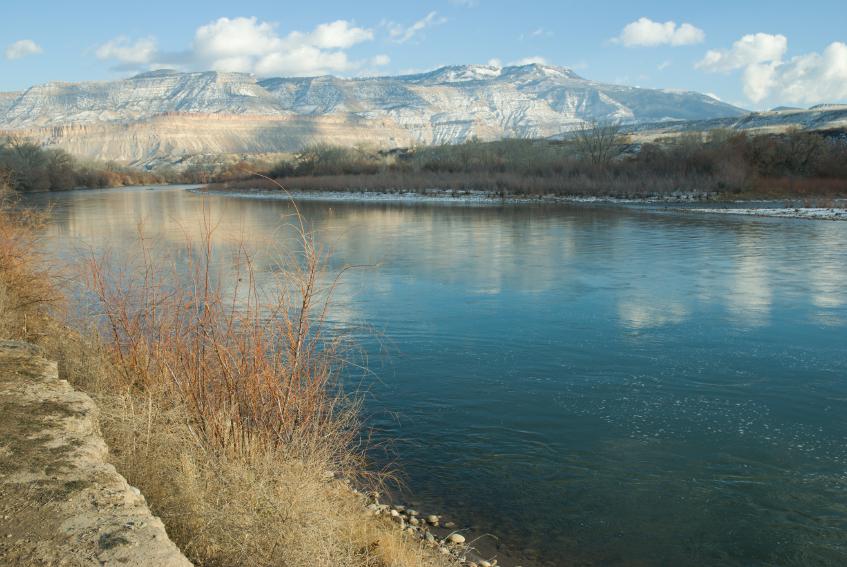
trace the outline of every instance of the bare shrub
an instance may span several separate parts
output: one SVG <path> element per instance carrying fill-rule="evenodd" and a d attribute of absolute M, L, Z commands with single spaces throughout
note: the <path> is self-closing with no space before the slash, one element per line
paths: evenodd
<path fill-rule="evenodd" d="M 620 123 L 608 121 L 603 122 L 591 121 L 586 123 L 575 131 L 575 138 L 580 150 L 595 166 L 606 167 L 616 155 L 620 141 Z"/>
<path fill-rule="evenodd" d="M 186 237 L 184 246 L 164 255 L 141 231 L 136 264 L 121 264 L 105 254 L 88 262 L 89 284 L 100 318 L 110 379 L 88 382 L 101 385 L 94 392 L 103 410 L 104 430 L 119 470 L 145 493 L 154 511 L 163 518 L 173 540 L 199 565 L 372 566 L 436 566 L 448 561 L 416 538 L 406 538 L 393 523 L 367 514 L 363 503 L 338 476 L 368 481 L 359 444 L 360 427 L 356 399 L 346 396 L 337 381 L 344 339 L 325 332 L 326 317 L 338 276 L 326 273 L 324 255 L 298 215 L 293 216 L 298 239 L 295 249 L 283 250 L 274 265 L 274 284 L 259 286 L 255 256 L 242 245 L 223 253 L 215 246 L 215 226 L 206 210 L 199 238 Z M 228 277 L 219 272 L 221 254 L 225 254 Z"/>
<path fill-rule="evenodd" d="M 47 316 L 51 308 L 61 304 L 61 295 L 55 284 L 55 277 L 46 266 L 46 261 L 39 246 L 40 232 L 47 215 L 20 206 L 0 172 L 0 338 L 31 340 L 37 338 L 39 321 Z"/>

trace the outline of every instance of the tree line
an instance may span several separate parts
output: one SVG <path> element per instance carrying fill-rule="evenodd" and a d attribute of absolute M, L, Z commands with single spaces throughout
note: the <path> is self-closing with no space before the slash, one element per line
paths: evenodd
<path fill-rule="evenodd" d="M 639 142 L 635 135 L 624 135 L 615 124 L 592 124 L 562 140 L 532 140 L 514 139 L 491 142 L 470 141 L 463 144 L 387 150 L 314 144 L 295 155 L 272 164 L 235 164 L 210 176 L 221 187 L 271 187 L 253 174 L 257 172 L 278 180 L 291 189 L 372 190 L 424 190 L 430 187 L 451 190 L 482 190 L 513 194 L 576 194 L 637 195 L 674 193 L 718 193 L 783 196 L 813 194 L 847 194 L 847 137 L 844 133 L 792 131 L 780 134 L 750 134 L 726 130 L 682 134 L 647 143 Z"/>
<path fill-rule="evenodd" d="M 45 148 L 24 138 L 11 137 L 0 141 L 0 185 L 22 192 L 62 191 L 77 188 L 100 188 L 144 184 L 175 182 L 178 176 L 173 172 L 165 171 L 154 173 L 109 162 L 88 162 L 77 159 L 63 150 L 55 148 Z"/>

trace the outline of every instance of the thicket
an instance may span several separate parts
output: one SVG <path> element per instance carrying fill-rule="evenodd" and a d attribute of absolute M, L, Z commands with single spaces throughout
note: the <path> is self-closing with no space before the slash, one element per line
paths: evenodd
<path fill-rule="evenodd" d="M 406 150 L 374 151 L 321 144 L 314 145 L 295 155 L 258 171 L 282 182 L 291 189 L 372 190 L 480 190 L 508 194 L 583 194 L 632 195 L 682 193 L 769 194 L 784 196 L 818 194 L 827 195 L 847 193 L 847 138 L 832 133 L 792 132 L 775 135 L 752 135 L 728 131 L 686 134 L 652 143 L 637 143 L 606 126 L 597 126 L 565 140 L 510 140 L 421 147 Z M 242 165 L 219 173 L 215 178 L 224 187 L 272 187 L 258 179 Z"/>
<path fill-rule="evenodd" d="M 62 191 L 77 188 L 99 188 L 146 184 L 154 184 L 180 181 L 179 176 L 171 171 L 148 172 L 114 163 L 87 162 L 79 160 L 61 149 L 45 148 L 26 140 L 13 137 L 0 141 L 0 177 L 12 190 L 24 192 Z"/>

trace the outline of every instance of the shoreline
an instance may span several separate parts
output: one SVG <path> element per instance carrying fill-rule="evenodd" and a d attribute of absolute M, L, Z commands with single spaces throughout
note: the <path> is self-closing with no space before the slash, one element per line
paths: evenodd
<path fill-rule="evenodd" d="M 190 188 L 189 192 L 200 194 L 216 194 L 227 197 L 262 200 L 291 200 L 309 202 L 333 202 L 366 203 L 469 205 L 486 206 L 548 204 L 556 205 L 579 204 L 622 205 L 692 205 L 704 203 L 722 204 L 726 206 L 704 207 L 680 206 L 674 211 L 700 215 L 721 214 L 725 215 L 818 220 L 847 221 L 847 198 L 828 199 L 834 204 L 839 202 L 842 206 L 818 207 L 804 207 L 787 201 L 782 208 L 773 206 L 779 199 L 722 200 L 713 195 L 693 194 L 660 195 L 641 197 L 585 196 L 574 195 L 504 196 L 484 191 L 458 191 L 446 190 L 385 192 L 381 191 L 294 191 L 286 192 L 262 189 L 244 190 L 210 189 L 206 187 Z M 751 206 L 757 203 L 766 205 L 761 207 Z"/>
<path fill-rule="evenodd" d="M 197 194 L 215 194 L 228 197 L 273 200 L 289 200 L 325 202 L 355 202 L 398 203 L 476 204 L 483 205 L 526 204 L 661 204 L 673 203 L 688 204 L 706 202 L 722 202 L 707 194 L 683 193 L 668 195 L 655 195 L 639 197 L 624 197 L 608 195 L 565 195 L 541 194 L 532 196 L 499 194 L 490 191 L 472 190 L 428 189 L 424 191 L 403 190 L 391 191 L 376 190 L 372 191 L 353 190 L 349 191 L 323 190 L 316 191 L 298 190 L 286 191 L 267 189 L 212 189 L 203 186 L 187 190 Z"/>

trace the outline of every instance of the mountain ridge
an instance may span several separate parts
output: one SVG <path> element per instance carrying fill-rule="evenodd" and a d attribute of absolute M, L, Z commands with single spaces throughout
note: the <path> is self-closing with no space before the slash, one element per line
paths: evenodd
<path fill-rule="evenodd" d="M 424 144 L 459 143 L 474 138 L 488 140 L 511 137 L 538 138 L 554 136 L 594 121 L 613 121 L 632 125 L 684 120 L 703 120 L 743 116 L 747 111 L 698 92 L 648 89 L 603 83 L 583 78 L 570 68 L 536 64 L 499 67 L 484 65 L 454 65 L 409 75 L 344 78 L 332 76 L 258 78 L 249 74 L 212 71 L 182 72 L 160 69 L 117 80 L 73 83 L 50 82 L 15 93 L 0 93 L 0 131 L 13 132 L 90 157 L 139 164 L 180 161 L 193 154 L 295 151 L 308 144 L 318 142 L 373 145 L 386 148 Z M 205 115 L 221 116 L 210 125 L 197 120 Z M 227 132 L 227 116 L 231 117 L 237 131 Z M 118 137 L 133 135 L 131 143 Z"/>

